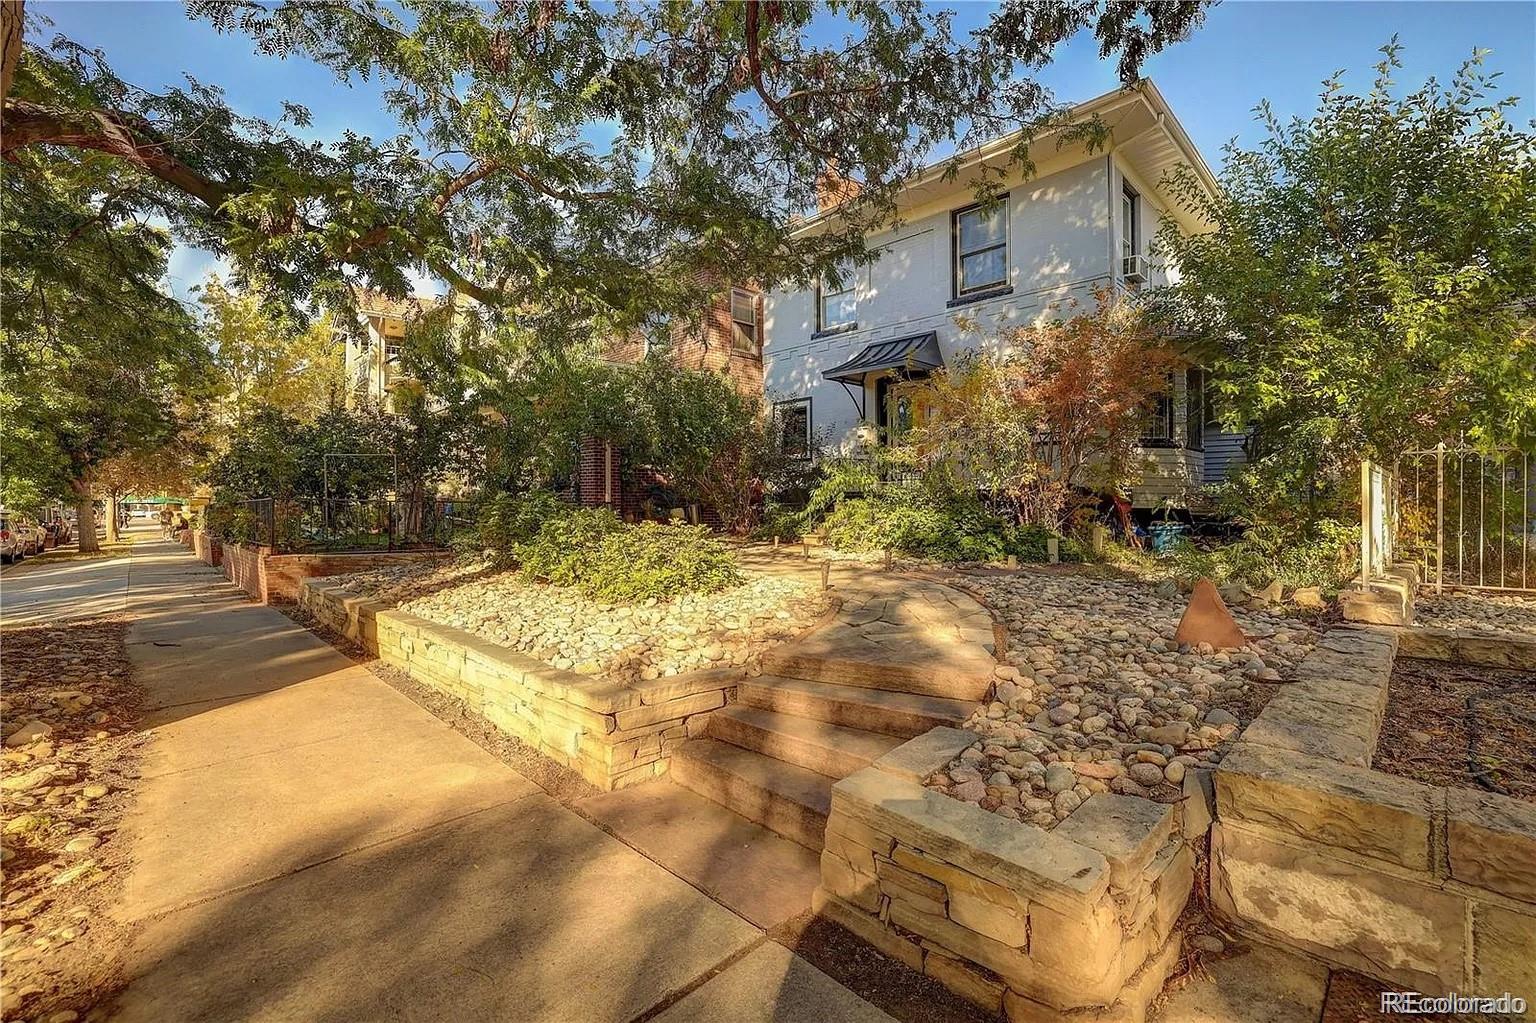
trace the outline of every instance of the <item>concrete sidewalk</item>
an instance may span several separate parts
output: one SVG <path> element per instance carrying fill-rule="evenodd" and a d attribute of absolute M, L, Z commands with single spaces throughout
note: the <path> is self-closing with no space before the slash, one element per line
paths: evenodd
<path fill-rule="evenodd" d="M 521 776 L 275 610 L 247 603 L 222 578 L 174 544 L 140 539 L 128 566 L 115 561 L 81 563 L 80 591 L 112 595 L 131 617 L 130 652 L 150 700 L 151 743 L 139 797 L 122 830 L 135 861 L 115 914 L 137 928 L 118 1020 L 429 1020 L 630 1021 L 638 1018 L 885 1021 L 890 1018 L 764 937 L 763 931 L 560 805 Z"/>

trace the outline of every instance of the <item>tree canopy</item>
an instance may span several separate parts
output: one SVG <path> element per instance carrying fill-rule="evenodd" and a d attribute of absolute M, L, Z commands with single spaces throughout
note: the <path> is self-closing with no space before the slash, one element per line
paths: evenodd
<path fill-rule="evenodd" d="M 1350 478 L 1362 453 L 1390 462 L 1401 451 L 1466 434 L 1476 442 L 1514 444 L 1536 440 L 1536 335 L 1531 327 L 1536 288 L 1536 137 L 1505 118 L 1513 99 L 1494 99 L 1498 84 L 1474 55 L 1445 86 L 1433 80 L 1402 94 L 1391 77 L 1401 67 L 1396 43 L 1386 46 L 1373 88 L 1363 96 L 1345 91 L 1339 75 L 1327 82 L 1315 115 L 1283 122 L 1261 105 L 1267 136 L 1255 150 L 1227 147 L 1221 193 L 1210 195 L 1185 178 L 1181 197 L 1217 226 L 1210 234 L 1187 236 L 1167 230 L 1159 240 L 1180 268 L 1181 281 L 1169 294 L 1182 325 L 1213 360 L 1228 428 L 1255 428 L 1254 494 L 1315 496 Z"/>
<path fill-rule="evenodd" d="M 380 79 L 401 132 L 385 140 L 349 133 L 330 144 L 303 140 L 310 112 L 290 101 L 276 123 L 240 114 L 210 82 L 153 92 L 120 79 L 104 55 L 61 36 L 42 46 L 37 22 L 5 72 L 3 154 L 70 150 L 103 153 L 131 168 L 140 205 L 167 218 L 179 238 L 230 257 L 239 274 L 300 303 L 351 307 L 350 283 L 360 279 L 397 297 L 408 292 L 408 272 L 428 271 L 490 311 L 510 311 L 555 339 L 647 325 L 660 314 L 697 310 L 702 279 L 808 280 L 861 251 L 865 227 L 890 215 L 897 187 L 935 153 L 1023 128 L 1024 138 L 1056 121 L 1061 109 L 1030 73 L 1048 63 L 1057 42 L 1089 30 L 1129 83 L 1145 59 L 1198 25 L 1206 3 L 1088 0 L 1006 4 L 975 34 L 954 32 L 948 15 L 917 2 L 636 4 L 588 5 L 355 0 L 325 4 L 192 1 L 188 11 L 222 32 L 245 33 L 262 54 L 313 58 L 343 80 Z M 818 178 L 831 168 L 859 183 L 835 231 L 792 237 L 798 218 L 815 210 Z M 6 19 L 18 18 L 22 4 L 7 3 Z"/>

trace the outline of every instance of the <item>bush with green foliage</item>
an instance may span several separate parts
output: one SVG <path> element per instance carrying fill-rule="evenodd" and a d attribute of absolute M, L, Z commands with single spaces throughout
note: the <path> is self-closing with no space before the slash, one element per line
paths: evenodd
<path fill-rule="evenodd" d="M 569 503 L 547 491 L 535 491 L 521 495 L 499 494 L 485 501 L 480 508 L 475 528 L 465 541 L 478 553 L 487 554 L 496 567 L 507 567 L 516 563 L 518 546 L 532 541 L 546 522 L 568 515 L 575 510 Z"/>
<path fill-rule="evenodd" d="M 603 537 L 585 569 L 579 584 L 581 591 L 592 598 L 614 603 L 632 603 L 650 599 L 665 600 L 687 593 L 710 593 L 741 583 L 734 555 L 706 527 L 648 522 L 624 527 Z"/>
<path fill-rule="evenodd" d="M 666 600 L 685 593 L 712 592 L 740 583 L 735 557 L 706 527 L 655 523 L 625 525 L 608 509 L 568 509 L 545 520 L 530 540 L 515 545 L 514 551 L 526 577 L 553 585 L 575 587 L 591 598 L 616 603 L 630 603 L 649 599 Z"/>
<path fill-rule="evenodd" d="M 1183 539 L 1173 549 L 1166 562 L 1170 576 L 1188 584 L 1204 576 L 1220 584 L 1231 582 L 1264 585 L 1277 579 L 1286 589 L 1314 586 L 1334 592 L 1352 573 L 1358 530 L 1325 518 L 1300 531 L 1271 526 L 1254 527 L 1234 542 L 1205 549 Z"/>

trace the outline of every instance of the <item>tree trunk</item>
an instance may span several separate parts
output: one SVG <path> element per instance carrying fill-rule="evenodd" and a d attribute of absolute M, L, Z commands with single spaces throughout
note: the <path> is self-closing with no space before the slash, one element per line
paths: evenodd
<path fill-rule="evenodd" d="M 0 100 L 8 98 L 22 50 L 25 18 L 24 13 L 24 0 L 7 0 L 0 4 Z"/>
<path fill-rule="evenodd" d="M 89 485 L 83 481 L 76 481 L 72 487 L 74 496 L 77 519 L 78 549 L 82 552 L 96 552 L 100 549 L 96 533 L 92 498 Z"/>
<path fill-rule="evenodd" d="M 114 544 L 120 542 L 119 517 L 119 504 L 117 495 L 109 494 L 107 505 L 106 539 L 109 544 Z"/>

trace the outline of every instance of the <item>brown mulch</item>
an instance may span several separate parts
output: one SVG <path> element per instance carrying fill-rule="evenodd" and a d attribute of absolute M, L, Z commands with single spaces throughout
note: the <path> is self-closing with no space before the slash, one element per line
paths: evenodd
<path fill-rule="evenodd" d="M 1475 788 L 1536 802 L 1536 673 L 1419 659 L 1398 658 L 1392 677 L 1386 714 L 1372 766 L 1388 773 L 1435 785 Z"/>
<path fill-rule="evenodd" d="M 109 993 L 118 986 L 129 933 L 108 911 L 117 898 L 131 861 L 116 838 L 118 827 L 135 794 L 139 760 L 149 738 L 138 730 L 143 693 L 132 677 L 126 647 L 127 622 L 113 617 L 4 630 L 0 635 L 0 669 L 4 686 L 3 713 L 7 732 L 39 720 L 52 729 L 45 737 L 3 750 L 4 778 L 12 785 L 39 770 L 52 769 L 53 777 L 24 789 L 6 789 L 1 813 L 5 862 L 0 909 L 0 956 L 4 956 L 3 1019 L 46 1019 L 70 1011 L 89 1021 L 105 1017 Z M 64 848 L 75 840 L 76 852 Z"/>

